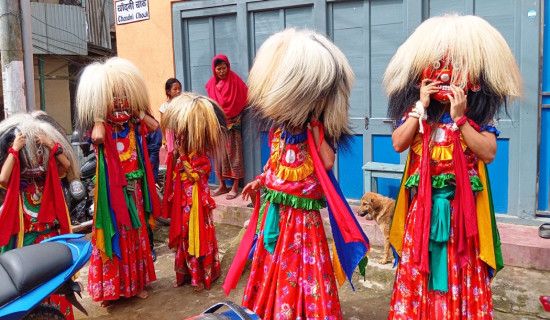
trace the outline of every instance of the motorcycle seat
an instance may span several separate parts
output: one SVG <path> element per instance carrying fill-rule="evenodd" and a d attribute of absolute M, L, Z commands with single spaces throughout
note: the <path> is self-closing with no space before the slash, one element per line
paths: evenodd
<path fill-rule="evenodd" d="M 69 247 L 61 243 L 53 242 L 47 242 L 15 249 L 0 255 L 0 284 L 0 307 L 11 301 L 19 297 L 51 279 L 63 271 L 69 268 L 73 263 L 72 253 Z"/>

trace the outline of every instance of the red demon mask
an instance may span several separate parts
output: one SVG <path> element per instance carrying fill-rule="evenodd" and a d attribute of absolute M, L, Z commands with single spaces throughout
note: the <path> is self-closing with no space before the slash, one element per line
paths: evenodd
<path fill-rule="evenodd" d="M 451 62 L 444 60 L 440 60 L 435 62 L 430 66 L 425 68 L 422 75 L 422 79 L 429 79 L 433 82 L 437 81 L 440 82 L 439 92 L 432 94 L 433 98 L 441 102 L 449 102 L 449 98 L 447 95 L 454 96 L 450 86 L 452 77 L 453 69 Z M 462 87 L 465 93 L 469 90 L 475 91 L 479 91 L 480 89 L 479 85 L 472 85 L 469 80 L 465 87 L 458 83 L 451 83 L 457 86 Z"/>
<path fill-rule="evenodd" d="M 109 110 L 108 119 L 109 121 L 115 123 L 123 123 L 127 122 L 130 118 L 132 114 L 131 109 L 128 102 L 126 98 L 114 98 L 114 104 L 113 109 Z"/>

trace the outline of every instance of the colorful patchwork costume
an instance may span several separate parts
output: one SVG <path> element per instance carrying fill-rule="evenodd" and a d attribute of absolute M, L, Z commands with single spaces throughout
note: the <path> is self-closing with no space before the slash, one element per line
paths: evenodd
<path fill-rule="evenodd" d="M 349 279 L 360 262 L 365 263 L 369 244 L 341 192 L 331 170 L 335 154 L 331 145 L 344 142 L 350 131 L 348 127 L 349 96 L 353 80 L 353 73 L 343 53 L 323 35 L 309 30 L 288 29 L 273 35 L 264 42 L 258 52 L 248 80 L 250 106 L 271 126 L 269 142 L 271 151 L 269 161 L 261 175 L 243 189 L 243 196 L 256 195 L 255 210 L 232 264 L 223 287 L 227 295 L 236 285 L 257 235 L 251 268 L 243 299 L 243 306 L 253 310 L 263 319 L 342 319 L 342 314 L 338 294 L 338 285 Z M 332 263 L 320 210 L 327 204 L 334 242 Z M 260 205 L 258 192 L 261 186 L 265 192 L 265 202 Z"/>
<path fill-rule="evenodd" d="M 499 237 L 493 210 L 492 198 L 486 163 L 472 150 L 484 151 L 475 142 L 484 141 L 495 147 L 493 153 L 488 158 L 490 162 L 496 153 L 496 139 L 499 133 L 491 121 L 508 99 L 521 95 L 521 78 L 512 53 L 500 33 L 480 17 L 471 16 L 446 15 L 429 19 L 422 23 L 399 49 L 389 64 L 384 77 L 384 82 L 389 98 L 389 117 L 398 123 L 392 137 L 395 144 L 410 138 L 409 154 L 397 201 L 391 228 L 390 240 L 398 263 L 391 303 L 389 319 L 493 319 L 493 311 L 490 281 L 503 266 Z M 421 101 L 423 93 L 430 105 L 426 106 Z M 408 128 L 417 128 L 409 136 Z"/>
<path fill-rule="evenodd" d="M 155 182 L 147 150 L 145 135 L 150 128 L 146 124 L 147 120 L 155 121 L 147 113 L 149 105 L 148 92 L 143 79 L 138 69 L 128 61 L 120 58 L 111 58 L 105 62 L 92 64 L 86 67 L 80 78 L 77 93 L 77 103 L 80 125 L 90 133 L 90 137 L 96 149 L 97 162 L 94 204 L 94 224 L 92 234 L 93 249 L 88 278 L 88 290 L 94 301 L 108 301 L 126 297 L 139 296 L 146 297 L 144 289 L 156 278 L 147 231 L 148 224 L 154 228 L 154 216 L 160 215 L 160 204 L 156 193 Z"/>
<path fill-rule="evenodd" d="M 208 182 L 211 172 L 210 155 L 215 159 L 219 159 L 222 155 L 224 140 L 226 133 L 225 115 L 222 110 L 214 100 L 193 93 L 185 92 L 170 102 L 163 115 L 162 129 L 168 129 L 175 133 L 175 146 L 174 151 L 168 154 L 166 188 L 163 203 L 163 213 L 166 217 L 171 219 L 169 239 L 169 247 L 175 251 L 176 287 L 188 282 L 197 290 L 204 288 L 210 289 L 212 282 L 220 276 L 221 272 L 220 262 L 212 212 L 216 205 L 211 196 Z"/>

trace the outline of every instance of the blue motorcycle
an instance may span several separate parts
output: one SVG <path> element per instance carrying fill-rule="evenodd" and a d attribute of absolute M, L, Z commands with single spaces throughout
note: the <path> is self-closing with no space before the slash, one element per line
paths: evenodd
<path fill-rule="evenodd" d="M 15 249 L 0 255 L 0 320 L 20 319 L 26 316 L 26 319 L 65 319 L 62 313 L 54 307 L 43 304 L 44 300 L 52 294 L 64 294 L 70 303 L 87 315 L 86 311 L 76 299 L 75 292 L 80 296 L 81 287 L 79 283 L 74 282 L 72 278 L 88 261 L 92 252 L 91 242 L 82 239 L 83 234 L 66 234 L 47 239 L 38 244 Z"/>

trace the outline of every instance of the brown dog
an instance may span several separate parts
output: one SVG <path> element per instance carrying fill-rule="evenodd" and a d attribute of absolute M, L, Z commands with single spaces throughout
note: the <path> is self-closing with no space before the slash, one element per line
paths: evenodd
<path fill-rule="evenodd" d="M 357 210 L 358 215 L 363 216 L 368 220 L 374 220 L 378 225 L 384 236 L 384 256 L 378 263 L 385 264 L 392 261 L 390 254 L 390 228 L 395 204 L 395 200 L 373 192 L 367 192 L 362 196 L 360 208 Z"/>

